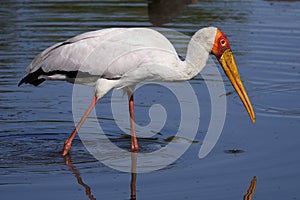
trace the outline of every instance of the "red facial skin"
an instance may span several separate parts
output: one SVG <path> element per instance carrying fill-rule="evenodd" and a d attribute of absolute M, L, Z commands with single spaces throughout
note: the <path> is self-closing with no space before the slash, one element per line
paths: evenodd
<path fill-rule="evenodd" d="M 214 45 L 212 50 L 212 54 L 214 54 L 218 60 L 219 60 L 222 55 L 225 51 L 225 50 L 230 49 L 230 45 L 228 40 L 226 36 L 218 29 L 217 32 Z"/>

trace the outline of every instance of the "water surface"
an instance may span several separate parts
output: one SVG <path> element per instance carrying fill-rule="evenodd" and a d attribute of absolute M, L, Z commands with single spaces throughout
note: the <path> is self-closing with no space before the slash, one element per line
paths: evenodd
<path fill-rule="evenodd" d="M 165 169 L 145 174 L 137 174 L 136 186 L 138 199 L 242 199 L 249 188 L 251 180 L 256 176 L 257 185 L 253 197 L 257 199 L 300 199 L 299 185 L 300 169 L 299 151 L 300 103 L 300 49 L 298 43 L 300 39 L 300 1 L 207 1 L 184 1 L 184 5 L 174 1 L 164 1 L 149 3 L 141 0 L 125 1 L 72 1 L 48 0 L 44 2 L 11 0 L 1 3 L 0 14 L 1 31 L 0 38 L 0 124 L 0 191 L 2 199 L 130 199 L 131 174 L 114 170 L 100 163 L 88 153 L 78 137 L 75 139 L 70 158 L 62 158 L 60 154 L 63 143 L 74 127 L 72 112 L 72 84 L 58 82 L 47 82 L 39 87 L 27 86 L 18 88 L 17 84 L 24 74 L 24 69 L 39 52 L 57 42 L 87 31 L 112 27 L 140 27 L 161 26 L 179 31 L 189 36 L 202 27 L 211 25 L 219 27 L 229 38 L 241 75 L 257 116 L 257 122 L 252 125 L 237 95 L 224 75 L 227 99 L 227 112 L 225 125 L 221 136 L 212 152 L 203 159 L 198 159 L 198 151 L 208 127 L 210 115 L 209 95 L 201 74 L 190 81 L 197 95 L 201 111 L 200 125 L 195 141 L 181 158 Z M 137 124 L 145 125 L 149 122 L 148 109 L 152 104 L 157 103 L 167 106 L 173 112 L 162 131 L 154 137 L 153 144 L 164 143 L 177 132 L 180 115 L 176 99 L 172 100 L 172 93 L 162 88 L 147 86 L 136 93 Z M 111 139 L 122 145 L 127 139 L 114 122 L 110 108 L 110 92 L 97 106 L 100 121 Z M 150 144 L 147 139 L 141 144 Z"/>

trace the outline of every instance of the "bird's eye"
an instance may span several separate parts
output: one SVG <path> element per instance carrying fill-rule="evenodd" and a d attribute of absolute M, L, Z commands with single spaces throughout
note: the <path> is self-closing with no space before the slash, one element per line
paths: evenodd
<path fill-rule="evenodd" d="M 222 46 L 225 46 L 226 44 L 226 42 L 223 38 L 220 42 Z"/>

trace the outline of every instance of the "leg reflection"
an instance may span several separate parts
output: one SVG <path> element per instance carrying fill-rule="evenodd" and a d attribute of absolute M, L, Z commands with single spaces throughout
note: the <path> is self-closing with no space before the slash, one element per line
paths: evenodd
<path fill-rule="evenodd" d="M 70 154 L 68 154 L 64 157 L 65 163 L 68 167 L 69 165 L 70 170 L 75 176 L 77 178 L 77 182 L 85 188 L 85 192 L 89 199 L 92 200 L 96 200 L 96 198 L 92 195 L 91 190 L 91 189 L 88 185 L 84 183 L 79 172 L 74 166 L 72 163 L 71 157 Z"/>
<path fill-rule="evenodd" d="M 131 155 L 131 185 L 130 183 L 131 189 L 131 194 L 130 199 L 132 200 L 136 200 L 136 180 L 137 176 L 136 171 L 136 162 L 137 152 L 132 152 Z"/>
<path fill-rule="evenodd" d="M 85 192 L 87 196 L 90 200 L 96 200 L 96 198 L 92 195 L 91 190 L 91 188 L 85 183 L 83 181 L 79 172 L 72 163 L 71 157 L 70 154 L 67 154 L 64 158 L 65 163 L 68 167 L 69 166 L 70 171 L 74 174 L 77 180 L 78 184 L 82 185 L 85 189 Z M 137 180 L 136 168 L 137 152 L 132 152 L 131 155 L 131 177 L 130 188 L 131 192 L 130 197 L 131 200 L 136 200 L 136 178 Z"/>
<path fill-rule="evenodd" d="M 244 196 L 244 200 L 252 200 L 252 197 L 254 193 L 256 186 L 256 176 L 254 176 L 252 180 L 249 188 L 246 195 Z"/>

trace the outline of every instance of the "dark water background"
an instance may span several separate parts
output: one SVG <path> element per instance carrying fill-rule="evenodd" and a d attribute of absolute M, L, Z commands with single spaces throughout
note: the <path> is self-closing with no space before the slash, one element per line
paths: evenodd
<path fill-rule="evenodd" d="M 207 1 L 162 1 L 149 3 L 141 0 L 123 1 L 64 1 L 56 0 L 39 3 L 35 1 L 7 0 L 0 3 L 0 168 L 0 199 L 129 199 L 131 174 L 116 171 L 105 166 L 92 157 L 82 144 L 79 138 L 75 139 L 69 160 L 59 155 L 64 141 L 74 127 L 72 115 L 72 84 L 57 82 L 48 82 L 37 88 L 31 86 L 17 87 L 17 83 L 24 74 L 24 69 L 39 52 L 57 42 L 87 31 L 111 27 L 120 27 L 161 26 L 179 31 L 190 36 L 199 28 L 210 25 L 217 26 L 228 35 L 244 83 L 256 112 L 257 120 L 256 124 L 251 123 L 239 99 L 224 76 L 227 93 L 227 117 L 221 137 L 212 152 L 204 159 L 198 159 L 198 151 L 209 120 L 209 99 L 207 93 L 201 93 L 206 87 L 200 75 L 191 81 L 199 98 L 201 113 L 201 122 L 196 141 L 182 157 L 166 169 L 149 173 L 136 175 L 137 199 L 243 199 L 253 177 L 257 176 L 257 185 L 254 195 L 255 199 L 299 199 L 300 154 L 300 47 L 300 1 Z M 143 92 L 137 93 L 137 123 L 148 123 L 147 108 L 158 99 L 146 94 L 156 90 L 147 86 Z M 118 140 L 118 130 L 113 122 L 109 106 L 109 94 L 97 108 L 101 111 L 101 120 L 107 132 L 114 133 L 110 136 Z M 166 139 L 176 132 L 177 114 L 175 105 L 174 116 L 159 137 Z M 168 93 L 162 98 L 160 104 L 169 103 Z"/>

